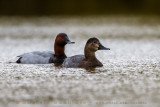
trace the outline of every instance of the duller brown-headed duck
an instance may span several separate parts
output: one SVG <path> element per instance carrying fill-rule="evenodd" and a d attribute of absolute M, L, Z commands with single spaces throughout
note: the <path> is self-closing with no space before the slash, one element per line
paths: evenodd
<path fill-rule="evenodd" d="M 71 42 L 68 37 L 65 33 L 59 33 L 56 38 L 55 40 L 54 47 L 54 52 L 52 51 L 37 51 L 21 54 L 23 55 L 17 56 L 19 57 L 17 61 L 16 62 L 16 63 L 27 64 L 42 64 L 57 63 L 63 63 L 63 62 L 67 57 L 64 52 L 65 48 L 65 45 L 68 44 L 72 44 L 75 42 Z"/>
<path fill-rule="evenodd" d="M 90 68 L 101 67 L 104 65 L 96 58 L 95 53 L 98 50 L 110 50 L 110 48 L 107 48 L 102 45 L 98 39 L 94 37 L 95 38 L 90 38 L 87 42 L 84 49 L 84 55 L 77 55 L 70 57 L 66 58 L 65 61 L 64 61 L 62 66 L 68 68 L 78 68 L 76 67 L 83 68 Z"/>

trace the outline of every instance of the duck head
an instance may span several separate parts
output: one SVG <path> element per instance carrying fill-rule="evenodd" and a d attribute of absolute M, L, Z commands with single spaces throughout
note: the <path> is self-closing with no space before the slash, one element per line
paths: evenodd
<path fill-rule="evenodd" d="M 67 44 L 74 44 L 76 42 L 71 42 L 68 37 L 67 34 L 63 33 L 59 33 L 56 38 L 55 41 L 55 45 L 61 46 L 65 46 Z"/>
<path fill-rule="evenodd" d="M 110 48 L 107 48 L 103 46 L 97 38 L 93 37 L 94 38 L 90 38 L 87 42 L 85 47 L 85 51 L 92 52 L 96 52 L 98 50 L 110 50 Z"/>
<path fill-rule="evenodd" d="M 60 55 L 64 54 L 64 48 L 66 44 L 73 44 L 76 42 L 71 42 L 68 37 L 67 34 L 63 33 L 59 33 L 56 38 L 55 41 L 54 47 L 55 53 L 55 55 Z"/>

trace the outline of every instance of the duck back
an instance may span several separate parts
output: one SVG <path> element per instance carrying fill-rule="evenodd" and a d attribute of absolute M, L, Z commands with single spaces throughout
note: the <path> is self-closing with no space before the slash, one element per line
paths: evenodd
<path fill-rule="evenodd" d="M 17 57 L 19 57 L 19 59 L 15 62 L 19 63 L 24 64 L 48 64 L 49 62 L 50 57 L 55 53 L 51 51 L 35 51 L 33 52 L 25 53 Z"/>
<path fill-rule="evenodd" d="M 64 61 L 62 66 L 68 68 L 78 68 L 78 64 L 86 57 L 83 55 L 74 55 L 76 56 L 69 57 L 64 60 L 66 61 Z"/>

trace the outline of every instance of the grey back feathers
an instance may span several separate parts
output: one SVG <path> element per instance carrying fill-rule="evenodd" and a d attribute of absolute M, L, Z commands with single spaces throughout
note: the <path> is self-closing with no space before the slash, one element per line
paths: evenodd
<path fill-rule="evenodd" d="M 20 63 L 25 64 L 48 64 L 49 62 L 50 57 L 55 53 L 51 51 L 33 51 L 35 52 L 25 53 L 17 57 L 21 58 L 19 59 L 20 61 Z"/>
<path fill-rule="evenodd" d="M 80 61 L 81 61 L 86 57 L 83 55 L 77 55 L 70 57 L 66 58 L 64 62 L 63 63 L 62 67 L 71 68 L 77 68 Z"/>

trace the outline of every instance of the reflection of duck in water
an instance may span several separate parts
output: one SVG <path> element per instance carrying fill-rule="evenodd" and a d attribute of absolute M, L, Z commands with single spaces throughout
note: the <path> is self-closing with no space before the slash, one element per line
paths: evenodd
<path fill-rule="evenodd" d="M 55 53 L 52 51 L 36 51 L 28 53 L 25 53 L 19 56 L 18 55 L 19 59 L 15 62 L 17 63 L 26 64 L 41 64 L 56 63 L 63 63 L 63 62 L 67 57 L 64 52 L 65 48 L 66 43 L 67 44 L 71 44 L 75 42 L 71 42 L 68 37 L 65 33 L 59 33 L 56 38 L 55 41 L 54 45 L 54 49 Z"/>
<path fill-rule="evenodd" d="M 87 42 L 85 46 L 84 53 L 86 55 L 77 55 L 70 57 L 66 58 L 65 61 L 64 61 L 62 66 L 64 67 L 71 68 L 78 68 L 76 67 L 84 68 L 101 67 L 104 65 L 96 58 L 95 53 L 98 50 L 110 50 L 110 48 L 107 48 L 103 46 L 97 38 L 90 38 Z"/>

